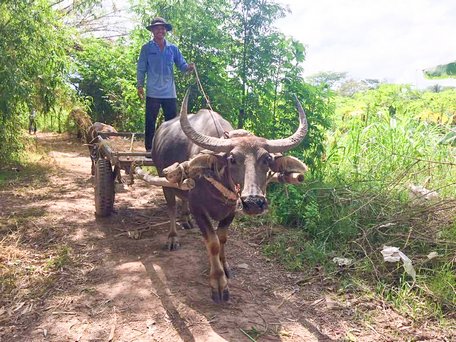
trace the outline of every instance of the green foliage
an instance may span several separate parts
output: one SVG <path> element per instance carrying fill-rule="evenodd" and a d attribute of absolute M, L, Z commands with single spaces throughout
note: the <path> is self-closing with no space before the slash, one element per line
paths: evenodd
<path fill-rule="evenodd" d="M 56 251 L 56 255 L 52 256 L 48 261 L 47 263 L 47 267 L 51 270 L 58 270 L 63 268 L 68 265 L 72 261 L 71 252 L 72 251 L 70 247 L 66 246 L 62 246 Z"/>
<path fill-rule="evenodd" d="M 436 299 L 443 303 L 451 303 L 456 306 L 456 275 L 454 271 L 454 263 L 445 263 L 436 269 L 433 275 L 431 275 L 427 281 L 427 285 L 430 291 L 437 297 Z"/>
<path fill-rule="evenodd" d="M 196 63 L 201 81 L 214 109 L 220 112 L 235 125 L 242 126 L 268 138 L 278 138 L 292 133 L 297 126 L 296 113 L 291 94 L 295 93 L 305 105 L 308 112 L 311 129 L 305 151 L 295 151 L 298 156 L 304 155 L 308 163 L 314 165 L 324 153 L 321 142 L 328 124 L 327 118 L 332 109 L 329 104 L 330 93 L 322 88 L 306 86 L 300 76 L 301 70 L 300 63 L 304 60 L 305 50 L 301 43 L 278 32 L 272 23 L 286 13 L 285 9 L 273 1 L 261 1 L 251 0 L 235 3 L 226 0 L 198 1 L 158 1 L 154 2 L 132 1 L 132 8 L 144 24 L 133 30 L 128 39 L 120 39 L 114 42 L 96 38 L 82 38 L 63 24 L 73 25 L 76 18 L 99 5 L 98 0 L 78 2 L 65 9 L 50 6 L 47 0 L 29 2 L 30 6 L 15 2 L 2 2 L 0 32 L 6 39 L 2 40 L 2 77 L 0 111 L 2 122 L 0 136 L 5 145 L 1 150 L 2 158 L 17 159 L 22 148 L 20 127 L 26 127 L 29 109 L 33 106 L 38 112 L 37 122 L 40 130 L 63 130 L 67 114 L 74 104 L 81 105 L 88 110 L 93 120 L 109 123 L 122 130 L 142 130 L 144 124 L 143 105 L 138 99 L 135 86 L 136 61 L 141 47 L 151 36 L 144 26 L 156 15 L 165 16 L 175 28 L 168 36 L 169 40 L 179 46 L 187 60 Z M 189 84 L 196 83 L 194 78 L 176 76 L 176 82 L 179 100 Z M 193 93 L 190 102 L 193 111 L 207 105 L 201 93 Z"/>
<path fill-rule="evenodd" d="M 423 71 L 426 78 L 431 79 L 438 79 L 455 78 L 456 76 L 456 62 L 452 62 L 447 64 L 437 66 L 432 68 L 426 69 Z"/>
<path fill-rule="evenodd" d="M 144 123 L 144 117 L 140 102 L 136 93 L 135 79 L 136 71 L 136 56 L 133 49 L 122 40 L 112 42 L 91 38 L 81 40 L 75 53 L 75 75 L 71 80 L 80 96 L 88 99 L 92 120 L 112 124 L 118 129 L 134 131 L 142 130 Z"/>
<path fill-rule="evenodd" d="M 361 220 L 361 216 L 355 215 L 349 216 L 360 202 L 358 199 L 351 202 L 340 200 L 339 196 L 344 190 L 324 186 L 316 182 L 300 188 L 296 187 L 291 187 L 275 186 L 268 196 L 271 202 L 271 215 L 276 223 L 292 227 L 305 233 L 305 244 L 314 246 L 311 250 L 316 249 L 320 255 L 324 252 L 330 252 L 333 250 L 341 250 L 348 249 L 351 241 L 358 233 L 356 220 Z M 322 258 L 314 258 L 313 260 L 323 264 L 327 262 Z"/>
<path fill-rule="evenodd" d="M 328 251 L 323 243 L 312 241 L 311 242 L 308 234 L 302 230 L 290 230 L 276 236 L 272 242 L 264 246 L 263 251 L 267 256 L 279 259 L 290 271 L 301 271 L 309 268 L 309 266 L 322 265 L 327 265 L 327 255 Z"/>
<path fill-rule="evenodd" d="M 443 319 L 443 313 L 441 307 L 435 303 L 425 298 L 424 291 L 414 287 L 409 284 L 404 277 L 402 277 L 398 286 L 394 287 L 389 286 L 389 284 L 381 283 L 380 282 L 377 290 L 382 296 L 384 298 L 391 302 L 398 311 L 408 315 L 410 318 L 419 319 L 422 317 L 435 317 L 439 319 Z"/>
<path fill-rule="evenodd" d="M 429 316 L 442 317 L 455 307 L 454 280 L 455 227 L 456 167 L 454 162 L 455 148 L 451 143 L 442 143 L 452 128 L 456 99 L 456 93 L 453 89 L 435 93 L 415 91 L 406 86 L 382 85 L 377 89 L 358 93 L 352 97 L 336 97 L 336 115 L 332 118 L 333 126 L 326 133 L 326 141 L 320 161 L 313 165 L 318 171 L 311 174 L 305 185 L 299 187 L 272 185 L 268 195 L 271 202 L 270 221 L 291 227 L 285 234 L 274 237 L 264 248 L 267 255 L 278 258 L 290 269 L 305 271 L 312 265 L 322 265 L 329 269 L 336 267 L 332 261 L 334 256 L 351 258 L 356 265 L 351 274 L 364 280 L 371 285 L 382 284 L 381 295 L 403 308 L 406 302 L 415 318 Z M 412 286 L 402 267 L 384 263 L 380 251 L 384 245 L 397 246 L 412 259 L 417 271 L 416 285 Z M 437 191 L 439 199 L 426 201 L 421 194 L 412 193 L 412 185 Z M 437 252 L 439 256 L 436 260 L 428 261 L 425 256 L 431 252 Z"/>
<path fill-rule="evenodd" d="M 0 5 L 0 34 L 2 38 L 0 42 L 0 95 L 0 140 L 2 144 L 0 151 L 0 161 L 5 162 L 19 158 L 23 145 L 21 141 L 22 129 L 27 125 L 29 112 L 32 107 L 45 114 L 49 112 L 67 87 L 65 82 L 69 61 L 66 51 L 69 46 L 69 31 L 64 28 L 57 15 L 46 0 L 39 0 L 35 1 L 2 1 Z"/>
<path fill-rule="evenodd" d="M 416 184 L 423 184 L 426 180 L 431 188 L 436 188 L 443 182 L 449 185 L 449 180 L 455 176 L 454 169 L 449 171 L 447 166 L 452 160 L 452 150 L 451 146 L 439 144 L 443 137 L 450 128 L 449 124 L 449 113 L 454 112 L 454 102 L 449 99 L 456 98 L 456 92 L 452 91 L 445 92 L 440 95 L 434 94 L 432 102 L 428 100 L 429 94 L 420 95 L 406 87 L 394 86 L 382 86 L 377 90 L 371 90 L 352 99 L 339 98 L 337 129 L 328 134 L 328 156 L 324 173 L 329 177 L 348 183 L 356 182 L 363 186 L 381 189 L 385 183 L 390 183 L 404 171 L 416 166 L 423 170 L 403 176 L 402 182 L 412 182 Z M 442 117 L 447 116 L 446 120 L 439 119 L 436 123 L 421 120 L 418 114 L 426 108 L 434 109 L 435 103 L 445 103 Z M 438 124 L 438 121 L 446 121 L 447 125 Z M 430 164 L 426 166 L 423 160 L 429 160 Z M 443 189 L 443 193 L 447 193 L 451 189 Z M 394 114 L 391 114 L 391 108 L 394 108 Z"/>
<path fill-rule="evenodd" d="M 326 133 L 332 123 L 332 117 L 334 116 L 335 104 L 333 100 L 333 92 L 324 86 L 317 87 L 306 84 L 299 78 L 294 79 L 290 78 L 287 82 L 285 91 L 289 94 L 296 94 L 301 102 L 306 113 L 308 124 L 308 133 L 303 143 L 297 148 L 290 152 L 294 156 L 304 161 L 310 168 L 311 172 L 316 179 L 321 179 L 323 169 L 321 165 L 324 160 L 327 153 L 325 149 L 324 142 L 326 138 Z M 273 138 L 278 138 L 291 135 L 296 124 L 296 109 L 291 99 L 278 108 L 283 112 L 277 119 L 272 121 L 272 128 L 270 128 L 274 134 Z"/>

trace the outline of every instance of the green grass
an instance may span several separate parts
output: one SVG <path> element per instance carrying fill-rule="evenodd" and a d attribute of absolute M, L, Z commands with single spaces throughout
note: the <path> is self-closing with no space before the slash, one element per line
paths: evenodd
<path fill-rule="evenodd" d="M 328 252 L 325 245 L 316 241 L 309 241 L 308 235 L 301 230 L 290 230 L 282 234 L 276 236 L 263 247 L 263 251 L 266 256 L 280 260 L 288 270 L 295 271 L 302 271 L 311 266 L 321 265 L 326 266 L 329 271 L 332 265 L 329 263 Z"/>
<path fill-rule="evenodd" d="M 441 305 L 432 300 L 425 291 L 407 281 L 405 277 L 401 277 L 399 286 L 393 287 L 386 283 L 380 283 L 377 289 L 381 297 L 392 303 L 396 310 L 416 320 L 420 320 L 424 317 L 432 317 L 439 320 L 444 320 L 444 312 Z"/>
<path fill-rule="evenodd" d="M 334 273 L 338 266 L 331 261 L 335 257 L 346 257 L 352 259 L 354 263 L 352 267 L 337 275 L 337 281 L 349 281 L 356 278 L 363 279 L 370 284 L 373 291 L 379 282 L 385 290 L 381 292 L 386 300 L 391 301 L 396 306 L 411 306 L 414 318 L 432 317 L 440 319 L 456 308 L 454 293 L 455 286 L 454 262 L 453 258 L 456 253 L 456 239 L 454 219 L 456 212 L 456 202 L 451 200 L 434 203 L 413 204 L 403 200 L 404 196 L 392 193 L 380 195 L 374 192 L 370 193 L 363 190 L 331 189 L 323 189 L 320 184 L 314 189 L 311 185 L 305 186 L 298 191 L 288 191 L 289 198 L 285 198 L 281 190 L 277 189 L 270 194 L 272 211 L 269 218 L 274 224 L 289 226 L 285 233 L 273 236 L 263 247 L 264 253 L 269 257 L 280 261 L 288 270 L 306 272 L 319 265 L 328 273 Z M 401 263 L 393 264 L 385 263 L 380 252 L 384 245 L 399 247 L 412 261 L 417 273 L 417 280 L 410 290 L 407 286 L 413 285 L 413 280 L 405 274 Z M 431 252 L 437 252 L 439 256 L 429 261 L 426 256 Z"/>
<path fill-rule="evenodd" d="M 71 255 L 71 250 L 72 249 L 67 246 L 62 246 L 57 249 L 55 255 L 51 256 L 46 265 L 50 270 L 57 270 L 61 269 L 70 264 L 72 260 Z"/>
<path fill-rule="evenodd" d="M 434 300 L 439 302 L 445 305 L 448 303 L 450 307 L 456 308 L 456 275 L 453 262 L 447 262 L 449 263 L 444 263 L 432 271 L 430 275 L 425 280 L 425 284 L 430 293 L 434 294 Z"/>
<path fill-rule="evenodd" d="M 418 320 L 428 317 L 442 320 L 456 310 L 454 260 L 456 253 L 456 148 L 450 144 L 441 144 L 442 137 L 450 130 L 450 119 L 445 123 L 420 121 L 411 109 L 421 110 L 412 95 L 408 100 L 407 93 L 380 93 L 366 93 L 364 98 L 352 99 L 349 105 L 337 112 L 334 129 L 328 132 L 325 160 L 319 164 L 322 168 L 308 175 L 306 184 L 298 186 L 271 185 L 268 196 L 272 206 L 268 219 L 271 223 L 289 227 L 286 233 L 273 236 L 263 247 L 264 254 L 281 262 L 290 270 L 305 271 L 321 265 L 327 273 L 336 274 L 335 280 L 342 288 L 361 279 L 371 291 Z M 412 261 L 417 273 L 416 282 L 405 274 L 401 264 L 385 263 L 380 252 L 384 245 L 399 247 Z M 429 201 L 410 193 L 410 185 L 418 185 L 438 192 L 438 198 Z M 341 272 L 337 272 L 337 266 L 331 261 L 335 256 L 353 259 L 353 266 Z M 389 116 L 387 108 L 394 100 L 398 110 L 393 118 Z M 426 256 L 431 252 L 437 252 L 440 256 L 430 261 Z"/>
<path fill-rule="evenodd" d="M 24 144 L 27 150 L 27 154 L 22 154 L 15 160 L 0 166 L 0 191 L 6 189 L 14 188 L 15 185 L 23 182 L 28 183 L 31 188 L 37 185 L 41 186 L 45 182 L 47 181 L 49 173 L 53 167 L 49 158 L 42 149 L 38 147 L 33 139 L 29 138 L 23 138 L 25 143 Z"/>

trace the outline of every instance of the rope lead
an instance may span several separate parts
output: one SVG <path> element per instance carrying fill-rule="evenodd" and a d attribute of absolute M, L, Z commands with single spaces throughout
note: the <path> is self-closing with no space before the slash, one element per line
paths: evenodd
<path fill-rule="evenodd" d="M 203 95 L 210 110 L 210 113 L 219 138 L 223 136 L 224 135 L 220 132 L 225 132 L 219 121 L 214 119 L 213 110 L 210 101 L 207 95 L 204 90 L 197 71 L 196 64 L 194 67 L 194 72 L 196 77 L 196 81 L 199 88 Z"/>

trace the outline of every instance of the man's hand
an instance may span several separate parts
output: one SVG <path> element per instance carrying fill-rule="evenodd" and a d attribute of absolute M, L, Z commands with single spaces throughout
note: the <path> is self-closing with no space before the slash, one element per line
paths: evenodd
<path fill-rule="evenodd" d="M 137 90 L 138 95 L 141 100 L 144 100 L 144 88 L 142 87 L 138 87 Z"/>
<path fill-rule="evenodd" d="M 189 63 L 187 68 L 186 72 L 189 73 L 193 72 L 195 69 L 195 63 Z"/>

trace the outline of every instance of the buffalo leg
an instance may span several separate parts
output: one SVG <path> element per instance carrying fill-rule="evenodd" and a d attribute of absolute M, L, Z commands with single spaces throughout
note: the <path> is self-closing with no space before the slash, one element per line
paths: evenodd
<path fill-rule="evenodd" d="M 228 281 L 220 258 L 220 242 L 217 234 L 214 230 L 208 217 L 203 213 L 196 214 L 193 215 L 204 237 L 209 259 L 210 269 L 209 279 L 211 290 L 211 296 L 215 303 L 218 303 L 230 300 L 229 299 Z"/>
<path fill-rule="evenodd" d="M 187 229 L 192 229 L 193 227 L 190 216 L 190 214 L 188 202 L 186 199 L 182 199 L 182 228 Z"/>
<path fill-rule="evenodd" d="M 220 260 L 222 264 L 225 274 L 227 278 L 230 278 L 230 270 L 227 260 L 226 262 L 225 251 L 225 244 L 227 240 L 227 231 L 229 226 L 233 220 L 234 218 L 234 214 L 219 222 L 219 223 L 217 231 L 217 235 L 220 243 Z"/>
<path fill-rule="evenodd" d="M 177 235 L 176 222 L 176 198 L 173 190 L 171 189 L 163 188 L 164 195 L 167 203 L 167 209 L 168 215 L 170 222 L 167 245 L 168 250 L 176 250 L 180 247 L 179 240 Z"/>
<path fill-rule="evenodd" d="M 115 177 L 119 184 L 123 184 L 122 183 L 121 171 L 120 166 L 116 165 L 114 167 L 114 173 Z"/>

